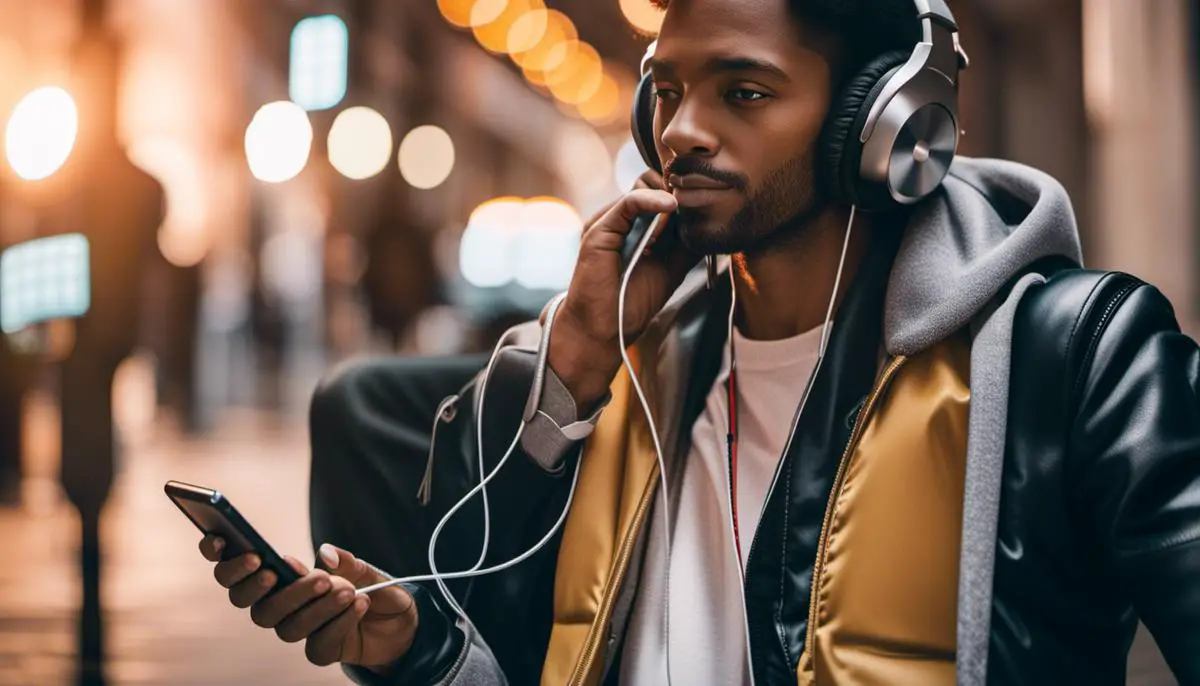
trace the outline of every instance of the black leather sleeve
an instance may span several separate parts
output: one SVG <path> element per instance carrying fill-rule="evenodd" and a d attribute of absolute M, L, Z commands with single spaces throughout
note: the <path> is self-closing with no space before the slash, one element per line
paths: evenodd
<path fill-rule="evenodd" d="M 1130 284 L 1099 309 L 1098 331 L 1080 348 L 1086 354 L 1071 390 L 1077 411 L 1068 438 L 1068 476 L 1073 508 L 1080 524 L 1092 534 L 1115 576 L 1113 592 L 1124 593 L 1152 634 L 1177 678 L 1184 683 L 1200 683 L 1200 350 L 1195 342 L 1180 332 L 1170 302 L 1153 287 L 1131 280 Z"/>

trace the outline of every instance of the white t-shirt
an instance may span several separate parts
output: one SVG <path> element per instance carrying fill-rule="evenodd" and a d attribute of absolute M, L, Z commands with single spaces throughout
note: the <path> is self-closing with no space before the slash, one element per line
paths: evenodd
<path fill-rule="evenodd" d="M 679 493 L 670 493 L 672 509 L 679 513 L 672 525 L 669 628 L 664 623 L 666 566 L 661 498 L 656 498 L 637 598 L 632 611 L 621 666 L 621 684 L 634 686 L 667 684 L 664 627 L 669 629 L 672 685 L 750 684 L 742 582 L 745 560 L 737 561 L 730 519 L 727 438 L 728 428 L 727 359 L 692 430 L 691 443 Z M 738 447 L 738 515 L 743 557 L 748 556 L 761 512 L 789 435 L 797 407 L 817 361 L 821 332 L 821 326 L 794 338 L 774 341 L 753 341 L 733 332 L 737 367 Z"/>

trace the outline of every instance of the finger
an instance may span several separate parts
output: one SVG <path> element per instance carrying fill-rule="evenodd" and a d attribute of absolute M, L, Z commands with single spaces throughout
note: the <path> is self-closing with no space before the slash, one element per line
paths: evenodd
<path fill-rule="evenodd" d="M 596 223 L 616 205 L 620 198 L 618 197 L 609 202 L 592 214 L 588 220 L 582 226 L 589 227 Z"/>
<path fill-rule="evenodd" d="M 297 559 L 291 556 L 283 555 L 282 558 L 298 575 L 302 577 L 311 571 L 301 562 Z"/>
<path fill-rule="evenodd" d="M 347 551 L 326 543 L 318 549 L 318 555 L 324 566 L 331 574 L 348 580 L 357 588 L 388 580 L 385 575 Z"/>
<path fill-rule="evenodd" d="M 221 554 L 225 547 L 225 542 L 223 538 L 212 534 L 208 534 L 199 542 L 199 548 L 202 555 L 205 559 L 211 562 L 217 562 L 221 561 Z"/>
<path fill-rule="evenodd" d="M 354 600 L 353 604 L 332 620 L 310 635 L 305 647 L 306 658 L 313 664 L 319 666 L 326 666 L 343 659 L 342 648 L 349 633 L 354 630 L 365 615 L 370 605 L 370 596 L 360 596 Z"/>
<path fill-rule="evenodd" d="M 264 628 L 274 628 L 290 615 L 294 613 L 315 599 L 328 593 L 332 587 L 329 575 L 321 570 L 314 570 L 275 593 L 254 604 L 251 609 L 251 617 L 255 624 Z"/>
<path fill-rule="evenodd" d="M 333 575 L 347 580 L 357 589 L 389 580 L 389 578 L 370 565 L 355 557 L 350 553 L 325 543 L 319 550 L 319 557 Z M 398 586 L 377 590 L 373 602 L 376 612 L 387 614 L 401 614 L 408 611 L 413 602 L 411 595 Z"/>
<path fill-rule="evenodd" d="M 671 194 L 661 190 L 637 189 L 625 195 L 589 229 L 588 234 L 595 236 L 614 235 L 622 239 L 629 233 L 633 222 L 640 214 L 663 214 L 674 211 L 678 203 Z M 620 247 L 621 241 L 618 239 L 616 248 Z"/>
<path fill-rule="evenodd" d="M 355 598 L 354 589 L 342 579 L 332 590 L 284 618 L 274 629 L 281 640 L 291 643 L 303 640 L 329 622 L 352 604 Z"/>
<path fill-rule="evenodd" d="M 214 569 L 214 577 L 221 586 L 228 588 L 245 579 L 258 570 L 261 565 L 261 560 L 258 555 L 250 553 L 217 563 Z"/>
<path fill-rule="evenodd" d="M 260 570 L 232 586 L 229 591 L 229 597 L 232 604 L 239 608 L 248 608 L 258 602 L 266 596 L 278 581 L 277 575 L 271 570 Z"/>
<path fill-rule="evenodd" d="M 644 188 L 666 190 L 666 185 L 662 175 L 658 172 L 652 169 L 647 169 L 635 182 L 633 188 Z"/>

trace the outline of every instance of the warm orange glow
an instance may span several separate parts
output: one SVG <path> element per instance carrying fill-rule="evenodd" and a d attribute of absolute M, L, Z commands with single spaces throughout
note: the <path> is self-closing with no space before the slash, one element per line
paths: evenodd
<path fill-rule="evenodd" d="M 577 30 L 568 16 L 556 10 L 549 10 L 546 14 L 546 28 L 536 45 L 525 51 L 511 54 L 513 61 L 523 68 L 527 76 L 534 74 L 534 81 L 542 81 L 540 74 L 557 66 L 566 56 L 566 52 L 556 49 L 577 39 Z M 550 60 L 554 57 L 558 62 Z"/>
<path fill-rule="evenodd" d="M 499 226 L 507 226 L 514 223 L 520 212 L 524 202 L 522 198 L 514 196 L 501 196 L 484 201 L 472 211 L 468 223 L 473 224 L 484 223 Z"/>
<path fill-rule="evenodd" d="M 475 0 L 438 0 L 438 7 L 446 21 L 457 27 L 464 28 L 470 26 L 471 12 L 475 4 Z"/>
<path fill-rule="evenodd" d="M 603 125 L 611 123 L 617 119 L 620 113 L 620 92 L 618 84 L 614 77 L 606 73 L 602 78 L 600 86 L 592 96 L 578 104 L 579 113 L 588 121 L 595 125 Z"/>
<path fill-rule="evenodd" d="M 533 49 L 542 39 L 545 35 L 547 28 L 549 11 L 538 8 L 527 11 L 515 20 L 508 32 L 506 51 L 510 54 L 519 54 Z"/>
<path fill-rule="evenodd" d="M 590 44 L 580 42 L 571 59 L 558 68 L 546 75 L 546 83 L 554 97 L 567 104 L 576 104 L 586 101 L 596 94 L 602 85 L 604 75 L 599 54 Z"/>
<path fill-rule="evenodd" d="M 478 27 L 486 25 L 498 19 L 508 8 L 512 4 L 507 0 L 475 0 L 472 4 L 469 13 L 469 26 L 474 27 Z"/>
<path fill-rule="evenodd" d="M 516 22 L 523 16 L 532 11 L 545 8 L 542 0 L 507 0 L 507 4 L 495 19 L 485 24 L 475 25 L 473 31 L 476 39 L 482 47 L 493 53 L 503 53 L 507 51 L 510 32 Z M 480 0 L 480 2 L 490 2 L 493 0 Z"/>
<path fill-rule="evenodd" d="M 660 31 L 665 13 L 652 6 L 648 0 L 620 0 L 619 4 L 623 15 L 627 22 L 640 32 L 648 34 L 655 35 Z"/>

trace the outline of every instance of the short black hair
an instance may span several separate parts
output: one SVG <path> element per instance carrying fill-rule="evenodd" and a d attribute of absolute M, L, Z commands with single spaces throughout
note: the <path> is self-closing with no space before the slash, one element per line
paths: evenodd
<path fill-rule="evenodd" d="M 839 39 L 844 51 L 843 64 L 837 65 L 841 81 L 878 56 L 896 50 L 910 51 L 923 38 L 914 0 L 787 0 L 793 15 L 807 28 L 812 28 L 831 34 Z M 665 11 L 672 0 L 649 0 L 659 8 Z"/>

